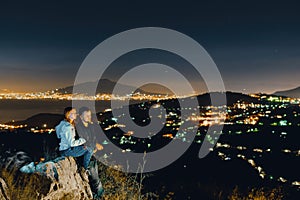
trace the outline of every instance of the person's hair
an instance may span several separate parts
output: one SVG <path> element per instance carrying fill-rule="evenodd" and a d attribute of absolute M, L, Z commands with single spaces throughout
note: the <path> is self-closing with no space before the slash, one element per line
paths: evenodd
<path fill-rule="evenodd" d="M 79 115 L 81 115 L 85 112 L 87 111 L 91 111 L 89 108 L 84 106 L 83 108 L 82 106 L 79 110 Z"/>
<path fill-rule="evenodd" d="M 64 110 L 64 119 L 70 123 L 71 123 L 70 119 L 67 117 L 70 111 L 76 108 L 72 107 L 66 107 Z M 74 123 L 73 121 L 72 125 Z"/>

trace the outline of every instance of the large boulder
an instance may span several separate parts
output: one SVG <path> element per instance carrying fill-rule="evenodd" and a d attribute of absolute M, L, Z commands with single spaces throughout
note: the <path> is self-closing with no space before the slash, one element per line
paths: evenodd
<path fill-rule="evenodd" d="M 54 164 L 55 168 L 57 172 L 57 179 L 53 179 L 49 188 L 49 192 L 41 197 L 42 200 L 66 199 L 77 199 L 84 200 L 93 199 L 92 193 L 90 188 L 88 176 L 83 169 L 79 173 L 77 165 L 73 157 L 67 157 L 61 160 Z M 52 167 L 53 166 L 49 165 L 49 171 L 52 171 Z"/>

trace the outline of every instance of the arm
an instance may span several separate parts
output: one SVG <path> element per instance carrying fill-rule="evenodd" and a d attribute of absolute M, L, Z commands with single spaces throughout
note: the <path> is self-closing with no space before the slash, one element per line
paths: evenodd
<path fill-rule="evenodd" d="M 74 127 L 70 126 L 64 127 L 65 130 L 62 130 L 66 133 L 65 137 L 66 135 L 66 139 L 68 143 L 71 147 L 78 146 L 79 146 L 85 143 L 87 141 L 83 138 L 79 138 L 78 140 L 75 140 L 75 131 Z"/>

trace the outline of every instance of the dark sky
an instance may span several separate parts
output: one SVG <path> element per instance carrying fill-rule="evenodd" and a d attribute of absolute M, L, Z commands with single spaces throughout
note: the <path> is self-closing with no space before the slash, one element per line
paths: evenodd
<path fill-rule="evenodd" d="M 300 3 L 289 1 L 261 1 L 257 2 L 251 1 L 212 1 L 208 3 L 190 3 L 186 1 L 179 3 L 173 1 L 164 3 L 151 1 L 139 1 L 104 3 L 99 1 L 78 3 L 71 1 L 46 2 L 31 3 L 24 1 L 11 3 L 5 2 L 0 4 L 0 89 L 7 89 L 15 91 L 39 91 L 72 85 L 77 71 L 82 61 L 92 49 L 105 39 L 122 31 L 134 28 L 152 26 L 170 28 L 181 32 L 191 37 L 200 43 L 209 53 L 219 68 L 227 90 L 249 93 L 254 92 L 273 92 L 277 90 L 288 89 L 300 86 L 299 74 L 300 70 Z M 117 64 L 122 67 L 122 61 Z M 117 66 L 113 72 L 118 71 Z"/>

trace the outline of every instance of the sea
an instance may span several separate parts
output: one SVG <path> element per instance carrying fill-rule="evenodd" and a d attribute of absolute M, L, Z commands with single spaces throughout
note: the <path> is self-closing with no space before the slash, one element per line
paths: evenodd
<path fill-rule="evenodd" d="M 0 100 L 0 123 L 7 123 L 5 122 L 24 120 L 34 115 L 41 113 L 45 113 L 62 114 L 65 107 L 73 105 L 71 100 L 20 100 L 14 99 L 12 100 L 8 99 L 2 100 L 4 99 Z M 106 100 L 98 100 L 100 101 L 95 101 L 95 107 L 97 112 L 100 112 L 107 108 L 109 108 L 111 102 Z"/>

